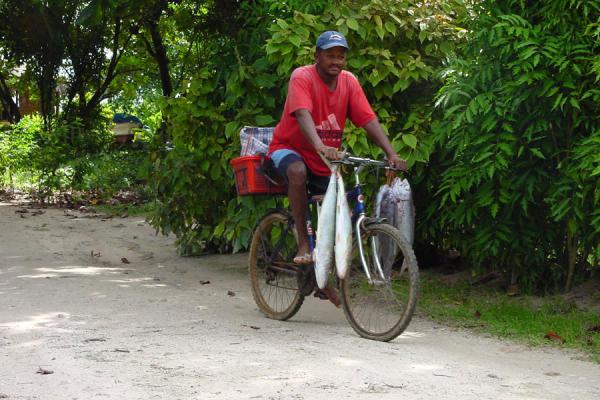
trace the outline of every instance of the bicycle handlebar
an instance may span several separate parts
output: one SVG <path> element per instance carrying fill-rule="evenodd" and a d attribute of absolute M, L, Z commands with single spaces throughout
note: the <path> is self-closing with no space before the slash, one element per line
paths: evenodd
<path fill-rule="evenodd" d="M 334 164 L 346 164 L 353 165 L 357 164 L 362 165 L 370 165 L 374 166 L 388 169 L 393 170 L 397 170 L 391 166 L 387 160 L 381 161 L 383 160 L 377 160 L 365 158 L 354 156 L 346 152 L 341 160 L 331 160 L 330 162 Z"/>

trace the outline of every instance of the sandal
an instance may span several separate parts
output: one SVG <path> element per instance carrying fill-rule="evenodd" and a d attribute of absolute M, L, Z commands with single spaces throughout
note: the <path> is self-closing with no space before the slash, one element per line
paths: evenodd
<path fill-rule="evenodd" d="M 320 299 L 324 300 L 328 300 L 337 308 L 341 308 L 341 302 L 338 297 L 337 294 L 336 290 L 328 286 L 323 289 L 318 289 L 320 290 L 315 291 L 314 296 Z"/>
<path fill-rule="evenodd" d="M 304 255 L 300 255 L 293 258 L 293 262 L 296 264 L 303 265 L 312 263 L 312 255 L 309 253 L 305 253 Z"/>

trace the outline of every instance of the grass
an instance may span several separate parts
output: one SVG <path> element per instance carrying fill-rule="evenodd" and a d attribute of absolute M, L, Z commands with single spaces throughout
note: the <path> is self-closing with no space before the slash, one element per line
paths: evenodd
<path fill-rule="evenodd" d="M 419 311 L 434 320 L 451 326 L 472 329 L 481 333 L 488 333 L 500 338 L 506 338 L 534 346 L 546 345 L 579 350 L 586 354 L 594 361 L 600 363 L 600 315 L 588 310 L 579 309 L 574 303 L 564 300 L 561 296 L 539 297 L 521 295 L 510 297 L 505 293 L 488 287 L 474 287 L 466 283 L 449 284 L 444 282 L 435 274 L 425 271 L 421 278 L 421 293 L 419 301 Z"/>

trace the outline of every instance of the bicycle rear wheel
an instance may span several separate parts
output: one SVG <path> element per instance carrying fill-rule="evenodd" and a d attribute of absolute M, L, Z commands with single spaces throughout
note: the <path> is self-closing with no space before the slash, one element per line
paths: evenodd
<path fill-rule="evenodd" d="M 418 267 L 413 250 L 398 230 L 389 224 L 370 224 L 363 229 L 361 239 L 365 263 L 368 268 L 371 280 L 365 272 L 356 240 L 353 247 L 352 261 L 347 276 L 340 283 L 340 289 L 345 316 L 352 327 L 360 336 L 377 341 L 390 341 L 402 333 L 409 324 L 415 310 L 419 288 Z"/>
<path fill-rule="evenodd" d="M 292 261 L 297 249 L 296 235 L 292 216 L 285 210 L 273 210 L 265 215 L 258 223 L 253 233 L 249 255 L 249 272 L 253 297 L 259 309 L 269 318 L 280 320 L 287 320 L 297 313 L 304 300 L 304 296 L 299 292 L 297 279 L 298 268 Z"/>

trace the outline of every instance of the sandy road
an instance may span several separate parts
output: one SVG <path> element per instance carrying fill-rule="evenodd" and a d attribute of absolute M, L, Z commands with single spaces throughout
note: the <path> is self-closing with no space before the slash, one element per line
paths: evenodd
<path fill-rule="evenodd" d="M 326 302 L 310 298 L 292 321 L 284 323 L 263 318 L 253 303 L 245 274 L 246 254 L 182 259 L 177 255 L 171 239 L 153 235 L 155 231 L 139 218 L 116 218 L 104 220 L 75 212 L 71 218 L 61 210 L 47 210 L 41 215 L 15 213 L 21 208 L 0 202 L 0 398 L 15 399 L 367 399 L 600 399 L 600 366 L 556 350 L 535 349 L 455 331 L 417 318 L 405 334 L 391 343 L 372 342 L 357 337 L 338 310 Z M 40 368 L 54 373 L 38 374 Z"/>

